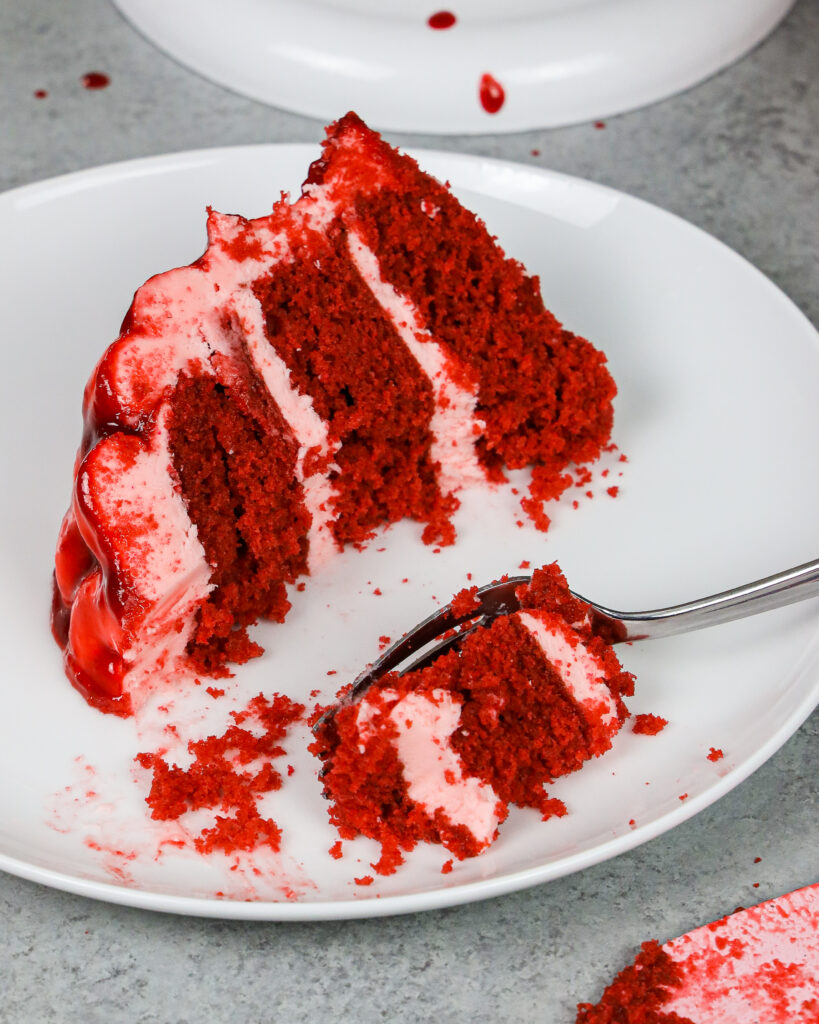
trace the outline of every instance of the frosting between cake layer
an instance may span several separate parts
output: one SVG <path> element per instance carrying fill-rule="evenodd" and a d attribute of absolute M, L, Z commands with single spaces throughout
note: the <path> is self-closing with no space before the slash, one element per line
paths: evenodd
<path fill-rule="evenodd" d="M 443 813 L 452 825 L 465 827 L 482 846 L 491 843 L 499 823 L 497 811 L 498 796 L 490 785 L 475 777 L 465 775 L 460 757 L 448 741 L 460 722 L 461 706 L 448 691 L 436 689 L 427 693 L 413 692 L 404 695 L 386 714 L 397 734 L 396 747 L 409 797 L 433 819 L 438 811 Z M 381 709 L 365 700 L 358 707 L 357 723 L 361 739 L 366 742 L 372 720 Z M 387 702 L 398 699 L 398 692 L 386 689 L 380 693 L 381 699 Z"/>
<path fill-rule="evenodd" d="M 575 630 L 556 614 L 548 612 L 517 612 L 518 621 L 527 629 L 537 642 L 546 658 L 559 674 L 568 694 L 590 723 L 599 723 L 615 732 L 619 727 L 616 703 L 606 683 L 606 668 L 588 648 Z"/>
<path fill-rule="evenodd" d="M 299 444 L 295 469 L 296 477 L 303 487 L 304 501 L 311 518 L 308 540 L 309 567 L 312 571 L 328 559 L 337 547 L 331 530 L 333 502 L 336 490 L 328 478 L 328 473 L 337 467 L 332 462 L 321 471 L 309 473 L 305 471 L 305 460 L 308 454 L 317 452 L 326 457 L 339 448 L 329 442 L 327 423 L 316 412 L 309 396 L 299 392 L 292 385 L 290 370 L 267 340 L 261 304 L 251 292 L 245 291 L 235 297 L 233 308 L 250 355 L 270 394 L 276 403 Z"/>
<path fill-rule="evenodd" d="M 483 433 L 486 424 L 476 416 L 477 387 L 467 388 L 458 383 L 447 369 L 447 358 L 443 349 L 420 322 L 418 312 L 410 301 L 382 278 L 377 256 L 353 230 L 347 236 L 349 254 L 364 281 L 432 386 L 435 405 L 430 427 L 433 439 L 430 451 L 432 459 L 439 464 L 438 483 L 444 493 L 450 493 L 468 483 L 485 482 L 486 476 L 477 456 L 473 442 Z"/>

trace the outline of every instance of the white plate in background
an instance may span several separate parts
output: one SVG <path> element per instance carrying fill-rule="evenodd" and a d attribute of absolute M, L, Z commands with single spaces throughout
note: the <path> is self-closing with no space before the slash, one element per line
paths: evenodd
<path fill-rule="evenodd" d="M 597 119 L 649 104 L 690 87 L 738 59 L 766 37 L 793 4 L 789 0 L 504 0 L 280 0 L 113 0 L 125 17 L 159 48 L 184 65 L 223 86 L 274 106 L 328 121 L 352 109 L 375 127 L 401 132 L 463 134 L 498 133 L 550 127 Z M 489 114 L 481 102 L 481 84 L 487 74 L 504 89 L 503 106 Z M 427 19 L 443 10 L 455 15 L 456 23 L 443 31 L 431 28 Z"/>

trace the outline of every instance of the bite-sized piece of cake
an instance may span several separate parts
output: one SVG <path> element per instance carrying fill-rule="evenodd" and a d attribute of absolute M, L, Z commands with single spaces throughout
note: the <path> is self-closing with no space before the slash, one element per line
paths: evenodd
<path fill-rule="evenodd" d="M 282 197 L 270 215 L 253 220 L 209 212 L 207 250 L 194 264 L 155 276 L 137 291 L 118 338 L 103 355 L 85 390 L 85 432 L 78 456 L 73 499 L 59 537 L 52 622 L 70 678 L 92 703 L 125 715 L 146 690 L 180 667 L 217 675 L 260 652 L 246 628 L 261 616 L 281 621 L 289 608 L 285 587 L 345 544 L 366 542 L 376 528 L 409 517 L 422 524 L 425 542 L 451 543 L 458 490 L 496 476 L 501 467 L 534 464 L 542 474 L 596 457 L 609 439 L 615 388 L 599 351 L 568 332 L 543 308 L 537 281 L 504 255 L 478 218 L 461 207 L 450 191 L 349 114 L 332 127 L 297 201 Z"/>
<path fill-rule="evenodd" d="M 535 571 L 532 581 L 517 590 L 522 608 L 466 635 L 462 643 L 426 667 L 400 675 L 391 672 L 372 685 L 358 702 L 340 705 L 336 713 L 322 722 L 311 748 L 324 762 L 322 775 L 331 821 L 344 839 L 360 834 L 379 840 L 384 851 L 377 870 L 389 872 L 402 861 L 402 853 L 422 841 L 441 843 L 459 858 L 478 854 L 494 840 L 511 804 L 539 809 L 544 818 L 565 812 L 565 807 L 544 788 L 556 778 L 580 768 L 585 761 L 606 751 L 628 713 L 622 698 L 633 693 L 633 677 L 622 668 L 611 646 L 591 632 L 588 606 L 571 594 L 557 564 Z M 466 611 L 475 588 L 457 595 L 454 603 Z"/>
<path fill-rule="evenodd" d="M 819 1019 L 819 885 L 814 885 L 730 915 L 662 945 L 655 941 L 645 942 L 633 964 L 623 970 L 606 989 L 599 1003 L 578 1006 L 577 1024 L 763 1024 L 815 1024 Z"/>

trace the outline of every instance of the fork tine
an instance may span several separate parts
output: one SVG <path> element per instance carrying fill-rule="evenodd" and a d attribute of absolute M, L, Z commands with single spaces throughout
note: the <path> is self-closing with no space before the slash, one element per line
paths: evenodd
<path fill-rule="evenodd" d="M 335 715 L 338 709 L 356 702 L 372 684 L 402 663 L 407 658 L 458 625 L 478 619 L 482 625 L 498 615 L 517 611 L 520 607 L 514 592 L 520 585 L 531 582 L 531 576 L 519 576 L 491 583 L 479 589 L 475 595 L 478 607 L 469 613 L 459 616 L 454 615 L 450 603 L 434 612 L 389 648 L 370 666 L 355 679 L 348 693 L 334 705 L 326 710 L 313 725 L 313 732 L 317 734 Z M 462 639 L 467 630 L 446 639 L 404 671 L 427 665 Z"/>
<path fill-rule="evenodd" d="M 479 627 L 487 625 L 491 620 L 486 616 L 482 616 L 469 626 L 465 626 L 461 630 L 452 632 L 437 644 L 420 656 L 414 661 L 399 671 L 400 676 L 419 670 L 431 664 L 454 647 L 458 646 L 467 636 L 475 632 Z"/>

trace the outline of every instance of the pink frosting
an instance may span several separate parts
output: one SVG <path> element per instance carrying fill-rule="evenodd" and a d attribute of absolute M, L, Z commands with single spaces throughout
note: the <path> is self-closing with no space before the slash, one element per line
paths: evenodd
<path fill-rule="evenodd" d="M 382 278 L 377 256 L 356 233 L 351 231 L 348 235 L 349 253 L 362 278 L 381 307 L 391 320 L 394 328 L 431 384 L 435 405 L 430 427 L 433 438 L 430 452 L 433 462 L 437 463 L 439 485 L 444 493 L 450 493 L 469 483 L 485 482 L 486 476 L 475 451 L 474 442 L 483 432 L 485 425 L 476 415 L 477 387 L 467 388 L 456 381 L 446 365 L 452 358 L 421 323 L 418 311 L 410 301 Z"/>
<path fill-rule="evenodd" d="M 558 672 L 569 696 L 577 703 L 579 709 L 590 722 L 597 723 L 615 733 L 619 727 L 616 703 L 607 685 L 605 666 L 584 644 L 579 634 L 558 615 L 548 612 L 518 612 L 516 617 L 537 641 L 545 657 Z"/>
<path fill-rule="evenodd" d="M 397 731 L 396 747 L 410 798 L 431 817 L 441 811 L 452 824 L 466 827 L 479 845 L 486 846 L 492 842 L 498 825 L 498 796 L 490 785 L 472 776 L 465 775 L 460 757 L 448 742 L 460 722 L 461 706 L 448 690 L 436 689 L 426 693 L 414 692 L 405 695 L 392 707 L 387 716 Z M 357 722 L 362 741 L 366 741 L 380 708 L 365 699 L 358 707 Z M 396 691 L 384 690 L 379 695 L 379 700 L 389 703 L 399 697 Z"/>

